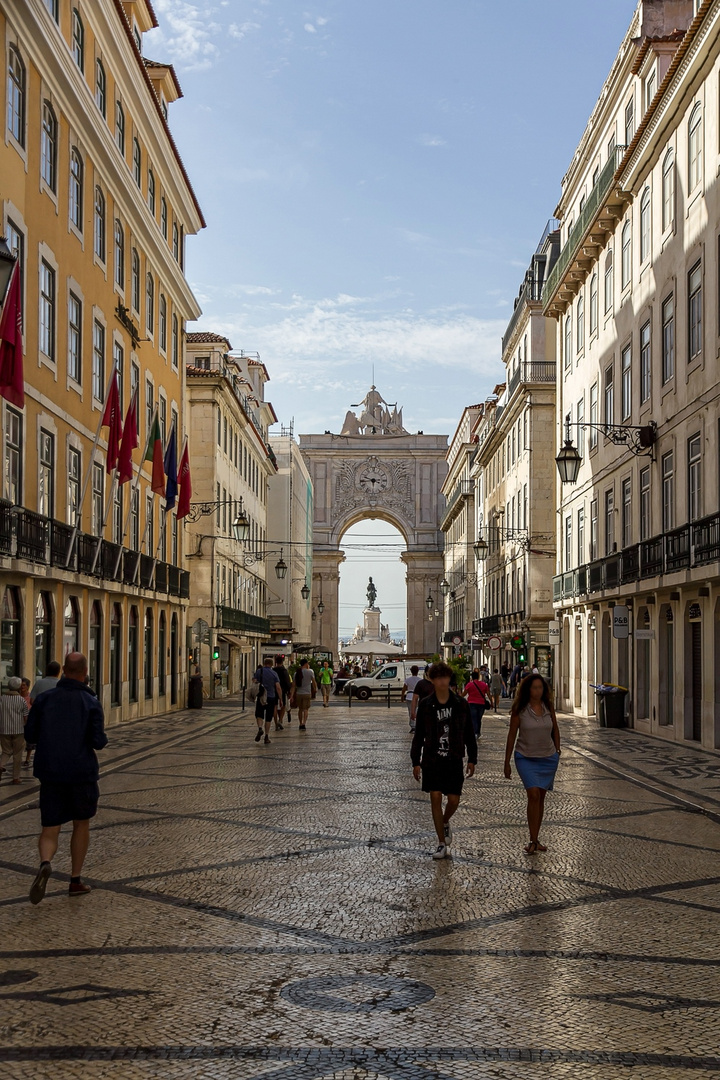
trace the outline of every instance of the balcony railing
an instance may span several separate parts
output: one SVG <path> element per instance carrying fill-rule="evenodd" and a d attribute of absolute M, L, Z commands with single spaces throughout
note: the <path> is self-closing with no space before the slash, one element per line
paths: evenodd
<path fill-rule="evenodd" d="M 695 565 L 703 565 L 713 561 L 720 560 L 720 515 L 717 514 L 693 523 L 693 560 Z"/>
<path fill-rule="evenodd" d="M 467 497 L 473 494 L 474 488 L 474 482 L 471 480 L 461 480 L 456 486 L 447 502 L 443 522 L 447 519 L 457 504 L 463 497 Z"/>
<path fill-rule="evenodd" d="M 567 239 L 553 268 L 548 276 L 542 295 L 543 304 L 545 308 L 549 306 L 596 218 L 612 189 L 615 175 L 622 159 L 626 148 L 623 146 L 615 148 L 602 170 L 577 220 L 571 228 Z"/>
<path fill-rule="evenodd" d="M 258 634 L 269 637 L 270 633 L 270 620 L 241 610 L 221 605 L 218 609 L 218 624 L 221 628 L 238 632 Z"/>
<path fill-rule="evenodd" d="M 548 383 L 554 385 L 556 380 L 556 362 L 528 362 L 520 363 L 510 379 L 508 385 L 508 402 L 512 399 L 513 395 L 521 384 L 527 384 Z"/>

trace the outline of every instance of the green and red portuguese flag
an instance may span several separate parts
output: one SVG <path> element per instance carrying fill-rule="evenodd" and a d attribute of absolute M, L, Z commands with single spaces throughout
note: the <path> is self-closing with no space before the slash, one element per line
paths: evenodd
<path fill-rule="evenodd" d="M 165 496 L 164 452 L 158 416 L 156 411 L 150 431 L 144 460 L 152 461 L 152 471 L 151 490 L 158 495 Z"/>

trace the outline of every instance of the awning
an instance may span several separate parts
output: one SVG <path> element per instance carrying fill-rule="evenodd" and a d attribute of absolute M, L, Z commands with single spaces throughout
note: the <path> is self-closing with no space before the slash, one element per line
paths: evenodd
<path fill-rule="evenodd" d="M 250 653 L 252 650 L 252 645 L 240 638 L 232 635 L 218 633 L 218 639 L 226 642 L 244 652 Z"/>

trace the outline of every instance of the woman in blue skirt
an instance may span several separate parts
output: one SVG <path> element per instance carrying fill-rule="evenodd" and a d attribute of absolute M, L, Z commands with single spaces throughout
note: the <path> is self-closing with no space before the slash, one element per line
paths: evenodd
<path fill-rule="evenodd" d="M 551 702 L 548 684 L 540 674 L 530 674 L 520 683 L 512 706 L 503 773 L 508 780 L 511 775 L 510 759 L 514 748 L 514 758 L 517 771 L 526 789 L 528 798 L 527 815 L 531 842 L 524 848 L 527 854 L 547 851 L 546 847 L 539 842 L 539 832 L 543 817 L 546 791 L 552 790 L 560 755 L 560 735 L 554 708 Z"/>

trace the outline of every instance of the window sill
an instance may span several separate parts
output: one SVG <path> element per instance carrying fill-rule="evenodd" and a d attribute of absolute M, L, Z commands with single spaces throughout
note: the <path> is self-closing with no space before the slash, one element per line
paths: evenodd
<path fill-rule="evenodd" d="M 107 262 L 103 260 L 95 253 L 93 253 L 93 263 L 100 268 L 104 276 L 107 278 Z"/>
<path fill-rule="evenodd" d="M 691 211 L 697 202 L 703 198 L 704 194 L 702 183 L 699 183 L 691 194 L 689 192 L 686 208 L 686 217 L 689 217 Z"/>
<path fill-rule="evenodd" d="M 84 396 L 82 385 L 69 375 L 66 381 L 66 389 L 74 391 L 82 401 Z"/>
<path fill-rule="evenodd" d="M 82 250 L 84 251 L 84 236 L 73 222 L 69 220 L 68 225 L 68 229 L 69 233 L 75 236 L 79 242 Z"/>
<path fill-rule="evenodd" d="M 40 192 L 46 194 L 54 205 L 55 209 L 56 215 L 59 213 L 58 208 L 58 198 L 57 193 L 52 190 L 41 176 L 40 183 Z"/>
<path fill-rule="evenodd" d="M 28 170 L 28 162 L 27 149 L 20 144 L 6 126 L 6 145 L 12 146 L 24 162 L 25 169 L 26 174 Z"/>
<path fill-rule="evenodd" d="M 39 351 L 38 358 L 38 367 L 45 367 L 52 371 L 57 380 L 57 365 L 56 361 L 45 354 Z"/>

